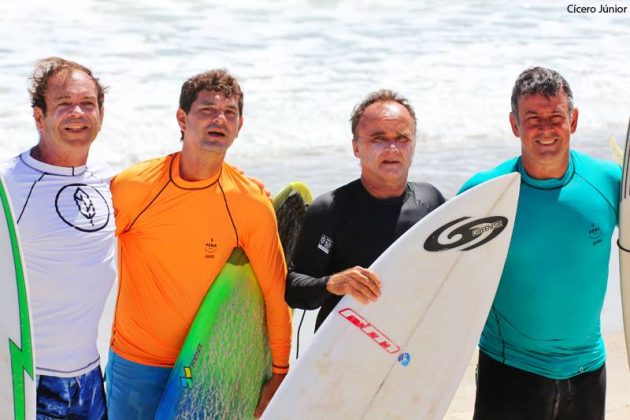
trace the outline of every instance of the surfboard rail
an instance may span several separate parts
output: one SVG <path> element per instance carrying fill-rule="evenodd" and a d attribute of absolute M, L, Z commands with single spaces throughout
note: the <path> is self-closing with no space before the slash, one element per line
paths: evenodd
<path fill-rule="evenodd" d="M 28 287 L 21 252 L 19 237 L 4 180 L 0 176 L 0 199 L 3 215 L 0 221 L 0 261 L 2 269 L 0 274 L 2 295 L 0 301 L 4 312 L 0 322 L 3 341 L 0 360 L 0 405 L 2 409 L 12 413 L 12 418 L 16 420 L 35 418 L 34 350 L 32 340 L 32 330 L 30 316 Z"/>
<path fill-rule="evenodd" d="M 619 236 L 618 240 L 619 252 L 620 280 L 620 286 L 623 318 L 626 347 L 628 356 L 628 365 L 630 369 L 630 120 L 629 120 L 624 151 L 622 178 L 620 187 L 619 206 Z"/>

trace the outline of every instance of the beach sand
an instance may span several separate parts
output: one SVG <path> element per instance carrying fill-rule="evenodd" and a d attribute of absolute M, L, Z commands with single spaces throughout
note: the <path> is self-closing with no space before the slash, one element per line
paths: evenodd
<path fill-rule="evenodd" d="M 604 335 L 607 353 L 607 383 L 606 420 L 626 420 L 630 418 L 630 372 L 628 365 L 626 349 L 623 332 Z M 460 385 L 444 419 L 451 420 L 471 420 L 473 414 L 475 395 L 475 371 L 477 360 L 477 351 L 475 351 Z"/>

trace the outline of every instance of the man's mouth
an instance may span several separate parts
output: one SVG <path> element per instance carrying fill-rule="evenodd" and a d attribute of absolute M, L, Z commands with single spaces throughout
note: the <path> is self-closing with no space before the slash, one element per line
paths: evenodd
<path fill-rule="evenodd" d="M 227 135 L 222 131 L 214 130 L 209 130 L 207 134 L 213 137 L 219 137 L 223 138 Z"/>
<path fill-rule="evenodd" d="M 88 126 L 84 124 L 72 124 L 74 125 L 69 125 L 64 127 L 64 130 L 68 132 L 78 132 L 89 129 L 88 128 Z"/>
<path fill-rule="evenodd" d="M 559 140 L 557 139 L 546 139 L 544 140 L 536 140 L 536 142 L 543 146 L 546 146 L 551 145 L 557 142 Z"/>

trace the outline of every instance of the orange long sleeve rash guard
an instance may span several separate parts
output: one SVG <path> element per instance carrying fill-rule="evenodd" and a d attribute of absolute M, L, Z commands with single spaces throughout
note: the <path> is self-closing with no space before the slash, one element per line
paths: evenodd
<path fill-rule="evenodd" d="M 290 311 L 284 300 L 286 266 L 277 231 L 277 224 L 271 203 L 258 187 L 224 162 L 220 174 L 212 179 L 193 182 L 184 181 L 179 175 L 179 152 L 132 166 L 114 178 L 111 185 L 116 218 L 119 258 L 119 289 L 111 341 L 112 350 L 128 360 L 151 366 L 173 366 L 200 304 L 221 269 L 236 246 L 244 248 L 259 282 L 265 302 L 269 340 L 275 374 L 288 371 L 291 335 Z"/>

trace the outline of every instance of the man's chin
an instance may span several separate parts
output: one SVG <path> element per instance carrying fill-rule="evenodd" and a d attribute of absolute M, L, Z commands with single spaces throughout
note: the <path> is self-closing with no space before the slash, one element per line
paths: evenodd
<path fill-rule="evenodd" d="M 201 148 L 205 151 L 213 153 L 225 153 L 229 147 L 229 145 L 228 145 L 223 142 L 217 142 L 219 141 L 215 142 L 206 142 L 205 141 Z"/>
<path fill-rule="evenodd" d="M 63 141 L 67 144 L 79 147 L 80 146 L 90 145 L 95 139 L 96 135 L 92 136 L 83 132 L 81 135 L 67 135 L 63 137 Z"/>
<path fill-rule="evenodd" d="M 381 179 L 386 182 L 391 183 L 393 183 L 406 182 L 407 178 L 408 172 L 401 169 L 400 170 L 394 171 L 383 171 L 381 174 Z"/>

